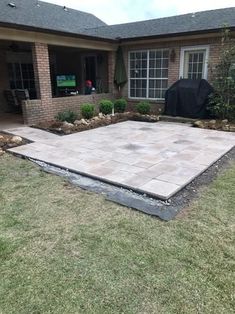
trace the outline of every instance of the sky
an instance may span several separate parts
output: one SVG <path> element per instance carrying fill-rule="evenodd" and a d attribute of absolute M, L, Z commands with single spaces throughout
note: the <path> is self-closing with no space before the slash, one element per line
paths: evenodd
<path fill-rule="evenodd" d="M 156 18 L 201 11 L 235 6 L 235 0 L 195 0 L 197 1 L 189 0 L 119 0 L 42 0 L 44 1 L 88 12 L 94 14 L 99 18 L 108 24 L 116 24 Z"/>

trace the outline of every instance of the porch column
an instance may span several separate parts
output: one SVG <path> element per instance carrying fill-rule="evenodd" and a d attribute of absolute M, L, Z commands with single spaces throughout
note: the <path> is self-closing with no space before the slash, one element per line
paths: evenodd
<path fill-rule="evenodd" d="M 52 92 L 51 85 L 50 70 L 49 57 L 48 46 L 47 44 L 39 43 L 34 43 L 32 46 L 32 52 L 34 71 L 36 88 L 37 94 L 37 98 L 41 100 L 43 106 L 46 113 L 52 104 Z"/>
<path fill-rule="evenodd" d="M 112 51 L 108 52 L 108 87 L 109 93 L 115 93 L 114 82 L 115 63 L 115 51 Z"/>

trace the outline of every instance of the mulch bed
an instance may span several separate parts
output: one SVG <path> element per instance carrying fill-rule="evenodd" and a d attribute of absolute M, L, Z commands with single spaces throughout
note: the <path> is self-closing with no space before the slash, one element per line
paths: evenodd
<path fill-rule="evenodd" d="M 107 115 L 97 116 L 91 119 L 87 120 L 83 119 L 78 121 L 77 125 L 76 122 L 72 125 L 70 123 L 53 120 L 52 121 L 42 122 L 36 125 L 33 125 L 34 128 L 37 128 L 51 132 L 55 134 L 66 135 L 96 128 L 113 124 L 130 120 L 132 121 L 153 122 L 151 123 L 159 121 L 158 116 L 154 115 L 143 115 L 136 113 L 125 112 L 127 113 L 117 113 L 113 116 L 111 115 Z M 85 123 L 78 123 L 82 121 Z"/>

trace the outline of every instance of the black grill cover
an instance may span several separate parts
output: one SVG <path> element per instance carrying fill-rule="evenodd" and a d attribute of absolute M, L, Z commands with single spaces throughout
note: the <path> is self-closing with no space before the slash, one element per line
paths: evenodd
<path fill-rule="evenodd" d="M 165 113 L 166 115 L 187 117 L 190 118 L 206 118 L 208 115 L 207 109 L 206 109 L 208 101 L 208 96 L 212 93 L 213 89 L 211 85 L 207 81 L 203 79 L 199 80 L 185 79 L 181 79 L 175 83 L 166 91 L 165 102 L 166 102 Z"/>

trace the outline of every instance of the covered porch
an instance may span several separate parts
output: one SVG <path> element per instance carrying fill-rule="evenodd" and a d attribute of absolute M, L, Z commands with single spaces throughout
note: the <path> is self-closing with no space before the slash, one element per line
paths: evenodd
<path fill-rule="evenodd" d="M 97 104 L 101 98 L 112 98 L 114 90 L 113 83 L 113 77 L 115 61 L 115 52 L 113 47 L 103 47 L 102 43 L 99 45 L 92 43 L 73 43 L 62 45 L 63 41 L 50 44 L 43 42 L 30 42 L 15 40 L 0 40 L 0 129 L 9 122 L 10 125 L 24 123 L 30 125 L 37 123 L 44 120 L 51 120 L 60 111 L 68 109 L 80 113 L 80 105 L 84 103 L 92 103 Z M 87 80 L 91 81 L 94 88 L 92 94 L 86 95 L 85 84 Z M 60 77 L 65 78 L 63 85 L 59 81 Z"/>

